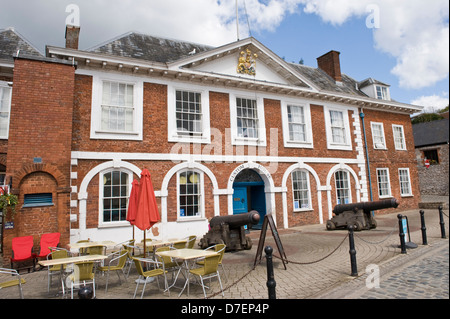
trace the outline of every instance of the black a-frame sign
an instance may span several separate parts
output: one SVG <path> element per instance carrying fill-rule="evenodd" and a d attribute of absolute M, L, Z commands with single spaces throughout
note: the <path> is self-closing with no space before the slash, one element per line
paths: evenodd
<path fill-rule="evenodd" d="M 255 268 L 258 261 L 261 262 L 262 256 L 262 252 L 265 240 L 268 225 L 270 225 L 271 231 L 281 257 L 285 270 L 287 270 L 286 263 L 287 265 L 288 261 L 283 247 L 276 227 L 271 213 L 270 213 L 265 216 L 262 227 L 258 247 L 257 252 L 255 258 L 254 265 L 253 267 Z"/>

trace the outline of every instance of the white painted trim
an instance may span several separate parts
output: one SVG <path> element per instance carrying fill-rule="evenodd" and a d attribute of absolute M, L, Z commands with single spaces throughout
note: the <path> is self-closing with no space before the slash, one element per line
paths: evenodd
<path fill-rule="evenodd" d="M 264 98 L 257 94 L 250 95 L 249 93 L 235 94 L 237 93 L 229 93 L 230 122 L 231 134 L 231 139 L 232 145 L 238 145 L 261 146 L 267 146 L 264 106 Z M 256 100 L 258 117 L 258 138 L 246 138 L 237 136 L 237 106 L 236 99 L 238 98 Z"/>
<path fill-rule="evenodd" d="M 110 160 L 129 161 L 133 160 L 156 161 L 172 161 L 173 163 L 177 163 L 187 161 L 195 162 L 238 163 L 253 161 L 253 162 L 272 163 L 296 163 L 300 162 L 307 163 L 338 164 L 342 163 L 349 164 L 364 164 L 366 163 L 364 159 L 321 157 L 292 157 L 272 156 L 224 155 L 182 154 L 160 153 L 124 153 L 102 152 L 95 152 L 75 151 L 71 153 L 72 159 L 85 160 Z"/>
<path fill-rule="evenodd" d="M 88 196 L 87 189 L 92 179 L 98 174 L 103 171 L 113 168 L 122 168 L 130 171 L 134 173 L 140 177 L 141 169 L 134 165 L 130 163 L 121 161 L 120 162 L 114 161 L 110 161 L 98 165 L 92 169 L 86 174 L 81 183 L 80 188 L 78 195 L 79 207 L 79 226 L 78 233 L 82 238 L 86 231 L 86 222 L 87 210 L 86 204 Z M 130 182 L 130 190 L 131 186 L 132 179 Z M 116 166 L 119 165 L 119 167 Z"/>
<path fill-rule="evenodd" d="M 243 164 L 242 164 L 235 168 L 228 179 L 227 187 L 228 193 L 228 215 L 233 215 L 233 192 L 234 194 L 233 185 L 234 181 L 237 175 L 242 171 L 246 169 L 252 169 L 256 171 L 260 176 L 263 180 L 265 185 L 266 207 L 266 213 L 272 213 L 276 225 L 276 220 L 275 187 L 273 179 L 269 171 L 263 166 L 259 164 L 252 162 L 248 162 Z"/>
<path fill-rule="evenodd" d="M 304 102 L 304 100 L 296 99 L 298 100 L 290 99 L 283 99 L 281 102 L 282 122 L 283 136 L 284 148 L 314 148 L 312 128 L 311 124 L 312 124 L 310 109 L 310 103 Z M 306 140 L 305 142 L 291 141 L 290 139 L 289 128 L 288 113 L 287 109 L 288 105 L 298 106 L 303 108 L 305 121 L 305 128 Z"/>
<path fill-rule="evenodd" d="M 210 113 L 209 90 L 203 86 L 198 86 L 190 84 L 185 84 L 178 83 L 174 84 L 168 84 L 167 90 L 168 98 L 167 96 L 168 126 L 168 142 L 193 143 L 199 143 L 210 144 L 211 142 Z M 197 137 L 193 136 L 185 136 L 177 134 L 176 113 L 176 90 L 194 92 L 201 94 L 202 126 L 202 135 Z"/>
<path fill-rule="evenodd" d="M 316 189 L 318 197 L 318 207 L 319 218 L 320 224 L 323 224 L 323 216 L 321 196 L 321 191 L 324 189 L 321 185 L 320 179 L 316 171 L 312 167 L 308 165 L 303 162 L 298 163 L 294 164 L 287 169 L 284 174 L 282 180 L 282 188 L 285 188 L 287 191 L 287 180 L 291 174 L 295 170 L 305 170 L 309 172 L 313 176 L 316 183 L 317 189 Z M 288 223 L 288 215 L 287 194 L 283 192 L 283 216 L 284 228 L 289 228 Z M 310 192 L 312 191 L 310 187 Z M 310 196 L 311 198 L 311 193 Z"/>
<path fill-rule="evenodd" d="M 92 79 L 92 89 L 91 112 L 90 139 L 135 140 L 142 140 L 143 136 L 143 80 L 137 77 L 126 75 L 113 73 L 99 72 L 93 72 Z M 109 132 L 101 130 L 101 109 L 103 86 L 103 81 L 108 81 L 128 84 L 133 85 L 133 99 L 134 103 L 133 126 L 133 132 Z"/>
<path fill-rule="evenodd" d="M 348 112 L 356 109 L 334 104 L 325 104 L 323 108 L 324 108 L 325 127 L 326 131 L 327 141 L 327 145 L 328 149 L 339 150 L 352 150 L 352 141 L 350 131 L 349 115 Z M 346 144 L 339 144 L 333 143 L 332 138 L 330 111 L 337 111 L 343 113 L 344 126 L 345 130 L 345 134 Z"/>

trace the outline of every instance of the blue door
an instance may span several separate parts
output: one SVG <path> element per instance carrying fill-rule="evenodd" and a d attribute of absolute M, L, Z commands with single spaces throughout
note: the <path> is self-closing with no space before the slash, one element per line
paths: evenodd
<path fill-rule="evenodd" d="M 253 226 L 253 229 L 261 229 L 266 213 L 266 203 L 265 196 L 264 185 L 260 185 L 258 186 L 254 186 L 250 188 L 251 195 L 251 210 L 255 210 L 259 213 L 260 217 L 260 220 L 258 224 Z"/>
<path fill-rule="evenodd" d="M 247 187 L 234 187 L 233 202 L 233 214 L 239 214 L 246 213 L 248 212 L 247 191 Z"/>

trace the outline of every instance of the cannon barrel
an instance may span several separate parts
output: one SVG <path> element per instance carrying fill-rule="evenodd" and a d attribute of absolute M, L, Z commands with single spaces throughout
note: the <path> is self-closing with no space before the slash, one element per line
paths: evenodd
<path fill-rule="evenodd" d="M 260 214 L 256 211 L 250 211 L 252 212 L 237 215 L 219 216 L 213 217 L 210 222 L 210 226 L 213 227 L 217 225 L 226 224 L 228 224 L 230 228 L 237 228 L 245 225 L 254 224 L 258 224 L 260 219 Z"/>
<path fill-rule="evenodd" d="M 390 208 L 397 208 L 399 204 L 398 200 L 394 198 L 390 199 L 382 200 L 370 202 L 362 202 L 350 204 L 344 204 L 336 205 L 333 210 L 334 214 L 338 215 L 343 212 L 348 211 L 352 211 L 357 212 L 358 210 L 362 210 L 366 213 L 375 210 Z"/>

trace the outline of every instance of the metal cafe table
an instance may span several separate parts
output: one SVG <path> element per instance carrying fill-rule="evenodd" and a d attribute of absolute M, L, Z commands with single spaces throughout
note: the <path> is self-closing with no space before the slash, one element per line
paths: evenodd
<path fill-rule="evenodd" d="M 174 259 L 182 260 L 183 262 L 180 268 L 174 281 L 174 284 L 178 277 L 180 271 L 183 269 L 185 270 L 185 276 L 186 280 L 184 285 L 179 295 L 180 296 L 188 285 L 187 295 L 189 296 L 189 273 L 190 269 L 188 261 L 219 254 L 211 250 L 191 249 L 175 249 L 173 250 L 157 252 L 156 255 L 170 257 Z"/>

